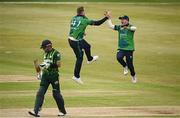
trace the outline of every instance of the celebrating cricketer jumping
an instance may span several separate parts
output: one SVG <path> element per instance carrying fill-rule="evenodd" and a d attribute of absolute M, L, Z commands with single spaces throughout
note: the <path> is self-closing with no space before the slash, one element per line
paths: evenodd
<path fill-rule="evenodd" d="M 36 117 L 40 117 L 39 112 L 42 106 L 44 100 L 44 96 L 50 84 L 52 85 L 53 91 L 52 89 L 53 96 L 57 104 L 59 111 L 58 117 L 59 116 L 63 116 L 67 113 L 66 112 L 64 105 L 64 101 L 62 96 L 60 92 L 59 81 L 59 73 L 58 69 L 61 65 L 60 62 L 61 56 L 59 52 L 53 48 L 52 49 L 52 44 L 50 40 L 44 40 L 41 45 L 41 47 L 44 51 L 44 61 L 43 63 L 38 66 L 40 66 L 42 70 L 42 74 L 40 78 L 41 78 L 40 87 L 37 93 L 35 102 L 34 109 L 33 111 L 29 111 L 29 114 Z"/>
<path fill-rule="evenodd" d="M 119 18 L 121 25 L 113 25 L 111 19 L 111 14 L 112 13 L 108 12 L 108 18 L 107 23 L 109 27 L 110 28 L 114 30 L 118 31 L 119 38 L 118 39 L 118 46 L 117 59 L 119 63 L 123 66 L 124 70 L 124 75 L 126 75 L 128 74 L 128 70 L 130 70 L 131 75 L 131 79 L 133 83 L 136 83 L 137 81 L 135 74 L 135 72 L 133 62 L 133 53 L 135 49 L 134 42 L 134 35 L 136 28 L 136 27 L 130 24 L 129 21 L 129 17 L 127 15 L 121 16 Z M 124 61 L 123 57 L 126 57 L 126 61 Z"/>
<path fill-rule="evenodd" d="M 90 20 L 85 16 L 85 12 L 84 7 L 78 7 L 77 10 L 77 15 L 72 18 L 70 26 L 70 30 L 68 39 L 70 46 L 73 50 L 76 57 L 76 61 L 74 69 L 74 76 L 72 78 L 74 81 L 80 84 L 83 84 L 82 80 L 80 78 L 80 72 L 83 60 L 83 56 L 84 52 L 84 50 L 88 61 L 86 62 L 89 64 L 97 60 L 98 58 L 98 56 L 92 56 L 91 53 L 91 45 L 84 39 L 85 31 L 86 27 L 89 25 L 93 25 L 98 26 L 104 23 L 108 18 L 109 17 L 106 17 L 107 14 L 104 15 L 106 16 L 100 20 L 94 21 L 95 20 Z"/>

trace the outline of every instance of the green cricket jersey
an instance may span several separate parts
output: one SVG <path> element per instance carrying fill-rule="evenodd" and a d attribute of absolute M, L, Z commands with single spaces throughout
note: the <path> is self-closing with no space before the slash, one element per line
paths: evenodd
<path fill-rule="evenodd" d="M 61 60 L 61 56 L 59 52 L 57 50 L 53 49 L 49 52 L 46 52 L 44 55 L 44 62 L 47 62 L 52 64 L 56 64 L 58 60 L 59 62 Z M 46 71 L 45 69 L 44 72 L 54 72 L 52 71 L 57 72 L 58 72 L 58 68 L 53 68 L 49 67 Z"/>
<path fill-rule="evenodd" d="M 118 40 L 118 49 L 127 50 L 134 51 L 135 50 L 134 43 L 134 31 L 131 31 L 130 28 L 132 25 L 128 25 L 128 28 L 124 29 L 126 28 L 124 28 L 120 25 L 115 25 L 114 30 L 117 30 L 119 35 Z"/>
<path fill-rule="evenodd" d="M 70 30 L 69 36 L 72 37 L 77 40 L 82 40 L 84 36 L 85 30 L 87 26 L 92 24 L 92 20 L 89 20 L 87 17 L 83 16 L 74 16 L 71 21 Z"/>

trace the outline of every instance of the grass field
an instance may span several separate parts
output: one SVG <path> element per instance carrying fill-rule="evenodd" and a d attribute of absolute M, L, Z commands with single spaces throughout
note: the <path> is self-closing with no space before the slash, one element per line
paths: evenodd
<path fill-rule="evenodd" d="M 52 40 L 54 47 L 60 51 L 62 55 L 62 68 L 60 69 L 61 79 L 61 86 L 65 101 L 67 107 L 114 107 L 147 106 L 180 106 L 180 39 L 180 5 L 178 4 L 124 4 L 115 4 L 111 3 L 107 4 L 95 4 L 97 3 L 82 4 L 86 9 L 87 16 L 92 19 L 98 19 L 102 17 L 105 10 L 109 10 L 112 11 L 114 24 L 119 24 L 118 16 L 126 14 L 130 16 L 130 20 L 138 29 L 135 35 L 136 50 L 134 54 L 135 57 L 134 62 L 138 80 L 138 84 L 132 84 L 130 80 L 130 76 L 123 76 L 121 67 L 116 60 L 117 38 L 117 33 L 107 28 L 105 24 L 99 27 L 89 26 L 87 29 L 87 34 L 86 38 L 92 46 L 92 53 L 100 56 L 100 60 L 91 65 L 86 65 L 86 58 L 84 58 L 84 64 L 82 70 L 81 77 L 86 84 L 82 86 L 77 85 L 71 80 L 75 58 L 73 53 L 67 42 L 67 38 L 69 30 L 69 23 L 72 16 L 75 15 L 75 9 L 81 4 L 5 4 L 1 3 L 0 6 L 0 109 L 15 109 L 32 108 L 34 104 L 35 95 L 38 88 L 39 82 L 35 80 L 35 74 L 33 66 L 33 61 L 35 58 L 42 59 L 42 52 L 39 48 L 41 41 L 47 38 Z M 56 106 L 52 97 L 50 89 L 46 95 L 44 107 L 49 107 L 54 108 Z M 21 78 L 21 82 L 17 81 L 20 76 Z M 30 78 L 29 82 L 27 78 Z"/>

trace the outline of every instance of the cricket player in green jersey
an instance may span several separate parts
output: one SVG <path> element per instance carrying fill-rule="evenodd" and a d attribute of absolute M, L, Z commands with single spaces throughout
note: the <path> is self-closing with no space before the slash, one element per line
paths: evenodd
<path fill-rule="evenodd" d="M 113 25 L 111 21 L 111 16 L 110 12 L 107 13 L 109 18 L 107 21 L 108 26 L 112 29 L 118 31 L 118 46 L 117 59 L 119 63 L 123 66 L 124 70 L 124 75 L 126 75 L 128 74 L 128 70 L 130 70 L 131 75 L 131 79 L 133 83 L 136 83 L 137 81 L 135 74 L 135 72 L 133 62 L 133 53 L 135 49 L 134 44 L 134 33 L 136 29 L 136 27 L 130 24 L 129 21 L 129 17 L 125 15 L 120 17 L 119 18 L 121 22 L 121 25 Z M 124 61 L 124 57 L 126 57 L 126 61 Z"/>
<path fill-rule="evenodd" d="M 104 23 L 108 18 L 109 17 L 106 17 L 107 14 L 103 14 L 105 15 L 105 17 L 100 20 L 92 20 L 88 19 L 85 15 L 84 7 L 78 7 L 77 10 L 77 15 L 72 18 L 70 26 L 70 30 L 68 39 L 70 46 L 73 50 L 76 56 L 76 61 L 74 69 L 74 76 L 72 78 L 74 81 L 80 84 L 83 84 L 82 80 L 80 78 L 80 72 L 83 60 L 83 56 L 84 52 L 84 50 L 88 61 L 86 62 L 89 64 L 90 64 L 98 59 L 98 56 L 92 56 L 91 53 L 91 45 L 84 39 L 85 31 L 86 27 L 89 25 L 93 25 L 98 26 Z"/>
<path fill-rule="evenodd" d="M 42 69 L 42 75 L 40 85 L 40 87 L 37 93 L 35 103 L 34 110 L 28 112 L 29 114 L 36 117 L 40 117 L 39 112 L 42 106 L 44 100 L 44 96 L 50 84 L 51 84 L 52 88 L 54 89 L 52 90 L 53 96 L 57 104 L 59 111 L 58 117 L 59 116 L 64 116 L 66 115 L 66 111 L 64 105 L 64 101 L 62 96 L 60 92 L 59 81 L 59 72 L 58 68 L 61 66 L 60 59 L 61 61 L 61 56 L 59 52 L 53 48 L 52 49 L 52 44 L 50 40 L 44 40 L 41 45 L 41 47 L 44 51 L 44 61 L 43 63 L 39 65 Z"/>

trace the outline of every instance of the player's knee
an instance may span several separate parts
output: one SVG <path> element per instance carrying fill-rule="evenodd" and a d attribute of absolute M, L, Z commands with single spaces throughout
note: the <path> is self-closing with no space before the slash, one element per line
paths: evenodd
<path fill-rule="evenodd" d="M 81 63 L 83 60 L 83 55 L 77 57 L 77 61 Z"/>
<path fill-rule="evenodd" d="M 41 86 L 36 95 L 36 96 L 41 97 L 43 97 L 45 93 L 46 90 L 42 87 Z"/>
<path fill-rule="evenodd" d="M 89 45 L 88 43 L 85 48 L 86 49 L 90 49 L 91 47 L 90 43 Z"/>
<path fill-rule="evenodd" d="M 134 68 L 133 65 L 132 61 L 130 60 L 126 60 L 128 68 L 131 69 L 129 68 Z"/>
<path fill-rule="evenodd" d="M 123 58 L 123 56 L 121 55 L 117 55 L 116 57 L 118 61 L 121 61 Z"/>
<path fill-rule="evenodd" d="M 55 98 L 60 98 L 61 96 L 60 91 L 55 89 L 52 90 L 53 96 Z"/>
<path fill-rule="evenodd" d="M 44 97 L 44 93 L 42 91 L 38 91 L 36 95 L 38 97 Z"/>
<path fill-rule="evenodd" d="M 57 90 L 55 89 L 52 90 L 53 96 L 56 96 L 61 93 Z"/>
<path fill-rule="evenodd" d="M 81 52 L 77 55 L 76 54 L 76 59 L 81 61 L 82 59 L 83 61 L 83 55 L 84 55 L 83 51 Z"/>

